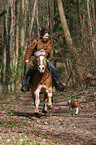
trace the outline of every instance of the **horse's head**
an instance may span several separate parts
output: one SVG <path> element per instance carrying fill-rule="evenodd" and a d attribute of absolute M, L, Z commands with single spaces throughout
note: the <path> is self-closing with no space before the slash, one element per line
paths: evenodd
<path fill-rule="evenodd" d="M 37 67 L 40 73 L 44 73 L 46 66 L 46 57 L 45 56 L 46 52 L 43 50 L 39 50 L 41 51 L 37 51 L 33 54 L 36 56 L 37 60 Z"/>

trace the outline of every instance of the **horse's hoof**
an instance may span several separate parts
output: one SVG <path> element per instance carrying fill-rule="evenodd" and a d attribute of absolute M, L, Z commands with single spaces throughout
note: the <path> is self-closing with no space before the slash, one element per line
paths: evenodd
<path fill-rule="evenodd" d="M 43 113 L 47 113 L 47 110 L 43 109 L 42 112 Z"/>
<path fill-rule="evenodd" d="M 48 109 L 52 109 L 52 105 L 48 105 Z"/>
<path fill-rule="evenodd" d="M 34 111 L 34 115 L 39 115 L 39 111 Z"/>

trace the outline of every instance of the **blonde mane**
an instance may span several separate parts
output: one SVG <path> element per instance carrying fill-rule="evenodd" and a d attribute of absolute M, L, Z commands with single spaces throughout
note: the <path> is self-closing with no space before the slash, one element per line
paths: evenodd
<path fill-rule="evenodd" d="M 41 51 L 37 51 L 33 54 L 37 57 L 42 55 L 43 56 L 45 56 L 46 52 L 43 50 L 39 50 Z"/>

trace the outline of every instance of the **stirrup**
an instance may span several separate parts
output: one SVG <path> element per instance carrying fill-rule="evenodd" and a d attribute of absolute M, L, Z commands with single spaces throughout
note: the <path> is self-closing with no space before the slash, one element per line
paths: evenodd
<path fill-rule="evenodd" d="M 60 91 L 64 91 L 65 90 L 65 86 L 64 85 L 60 83 L 59 85 L 59 89 Z"/>
<path fill-rule="evenodd" d="M 65 86 L 64 85 L 60 83 L 56 83 L 55 86 L 56 90 L 60 91 L 64 91 L 65 90 Z"/>
<path fill-rule="evenodd" d="M 29 88 L 29 83 L 28 83 L 26 84 L 21 87 L 21 91 L 24 92 L 31 90 Z"/>

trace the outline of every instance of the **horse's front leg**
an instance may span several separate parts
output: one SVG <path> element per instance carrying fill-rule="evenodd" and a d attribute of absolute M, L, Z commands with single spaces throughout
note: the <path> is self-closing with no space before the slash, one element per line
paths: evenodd
<path fill-rule="evenodd" d="M 52 86 L 47 93 L 48 95 L 48 109 L 51 109 L 52 107 Z"/>
<path fill-rule="evenodd" d="M 47 102 L 48 98 L 47 97 L 47 93 L 45 93 L 44 96 L 44 104 L 43 109 L 43 113 L 47 113 Z"/>
<path fill-rule="evenodd" d="M 34 92 L 35 96 L 35 108 L 34 113 L 39 113 L 39 107 L 40 101 L 39 96 L 40 90 L 38 89 Z"/>

